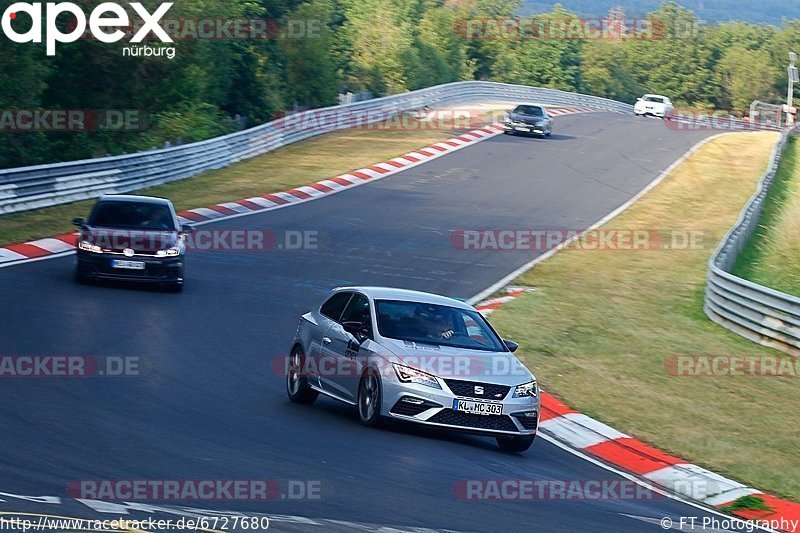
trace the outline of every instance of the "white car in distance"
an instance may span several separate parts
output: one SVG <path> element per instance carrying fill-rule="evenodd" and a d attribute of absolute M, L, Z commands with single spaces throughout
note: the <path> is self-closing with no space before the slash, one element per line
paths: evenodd
<path fill-rule="evenodd" d="M 634 111 L 635 115 L 640 116 L 650 115 L 662 118 L 668 118 L 674 110 L 674 106 L 668 97 L 654 94 L 647 94 L 639 98 L 634 106 Z"/>

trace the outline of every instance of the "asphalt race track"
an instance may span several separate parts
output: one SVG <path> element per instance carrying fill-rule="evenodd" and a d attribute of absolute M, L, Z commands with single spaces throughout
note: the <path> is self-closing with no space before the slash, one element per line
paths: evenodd
<path fill-rule="evenodd" d="M 597 113 L 558 118 L 552 139 L 499 136 L 385 179 L 297 206 L 221 222 L 203 228 L 317 232 L 319 249 L 298 250 L 193 252 L 188 258 L 186 292 L 177 294 L 120 285 L 79 286 L 72 281 L 72 256 L 0 269 L 0 355 L 67 355 L 140 357 L 139 377 L 0 379 L 0 501 L 0 511 L 32 511 L 71 516 L 101 517 L 86 505 L 67 499 L 67 483 L 83 479 L 259 479 L 319 481 L 321 492 L 318 500 L 280 499 L 266 503 L 234 501 L 188 504 L 197 507 L 310 518 L 308 524 L 275 520 L 270 530 L 350 530 L 360 524 L 470 531 L 662 531 L 658 519 L 701 514 L 699 510 L 674 500 L 476 502 L 456 499 L 453 485 L 464 479 L 608 480 L 616 475 L 539 438 L 526 454 L 502 454 L 492 439 L 400 427 L 376 430 L 361 427 L 350 408 L 322 398 L 311 408 L 288 403 L 282 376 L 270 369 L 272 359 L 287 354 L 297 318 L 336 286 L 354 284 L 388 285 L 425 290 L 462 298 L 472 297 L 542 252 L 459 251 L 451 245 L 450 231 L 469 228 L 548 229 L 585 228 L 627 201 L 709 132 L 674 132 L 656 120 Z M 2 494 L 61 497 L 59 505 L 34 502 Z"/>

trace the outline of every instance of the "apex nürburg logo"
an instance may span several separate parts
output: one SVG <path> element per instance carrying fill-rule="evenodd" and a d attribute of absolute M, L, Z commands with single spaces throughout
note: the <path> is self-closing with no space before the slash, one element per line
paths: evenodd
<path fill-rule="evenodd" d="M 118 28 L 130 27 L 131 19 L 126 9 L 117 3 L 105 2 L 94 8 L 88 17 L 79 6 L 71 2 L 47 2 L 44 20 L 45 32 L 42 27 L 43 4 L 37 3 L 18 2 L 12 4 L 4 11 L 0 20 L 0 27 L 7 38 L 16 43 L 40 43 L 45 39 L 47 56 L 53 56 L 56 52 L 56 43 L 68 43 L 76 41 L 84 35 L 88 26 L 92 36 L 103 43 L 115 43 L 124 38 L 126 33 Z M 174 42 L 159 23 L 174 3 L 162 3 L 152 14 L 140 3 L 132 1 L 129 5 L 143 22 L 137 33 L 129 41 L 133 43 L 139 43 L 151 33 L 164 43 Z M 65 33 L 57 24 L 59 16 L 71 16 L 73 20 Z M 27 31 L 20 32 L 22 20 L 21 14 L 26 14 L 30 19 L 30 27 L 24 24 Z"/>

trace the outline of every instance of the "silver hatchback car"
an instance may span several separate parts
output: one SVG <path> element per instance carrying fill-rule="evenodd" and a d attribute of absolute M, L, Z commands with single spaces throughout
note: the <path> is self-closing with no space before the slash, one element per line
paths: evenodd
<path fill-rule="evenodd" d="M 288 397 L 295 403 L 312 404 L 320 393 L 355 406 L 364 425 L 375 426 L 387 418 L 495 437 L 501 450 L 521 452 L 530 448 L 536 434 L 539 417 L 539 393 L 535 377 L 512 353 L 518 348 L 514 342 L 502 340 L 475 308 L 457 300 L 425 293 L 400 289 L 371 287 L 347 287 L 336 289 L 314 310 L 301 316 L 286 369 Z"/>

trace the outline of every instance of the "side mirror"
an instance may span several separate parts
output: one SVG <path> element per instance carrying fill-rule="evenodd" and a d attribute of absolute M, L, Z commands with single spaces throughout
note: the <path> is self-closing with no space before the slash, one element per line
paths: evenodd
<path fill-rule="evenodd" d="M 181 227 L 181 231 L 184 233 L 191 233 L 195 231 L 195 226 L 191 224 L 183 224 Z"/>
<path fill-rule="evenodd" d="M 342 323 L 343 329 L 348 332 L 355 335 L 355 334 L 363 329 L 363 324 L 359 321 L 347 321 Z"/>
<path fill-rule="evenodd" d="M 508 340 L 503 340 L 504 343 L 511 353 L 516 352 L 519 347 L 520 346 L 516 343 L 512 341 Z"/>
<path fill-rule="evenodd" d="M 74 218 L 72 222 L 73 224 L 74 225 L 78 227 L 83 227 L 85 224 L 85 222 L 83 218 Z"/>
<path fill-rule="evenodd" d="M 362 322 L 358 321 L 347 321 L 342 323 L 342 326 L 345 331 L 353 335 L 359 342 L 363 342 L 367 337 L 365 330 L 365 326 Z"/>
<path fill-rule="evenodd" d="M 640 97 L 641 98 L 637 98 L 637 101 L 641 101 L 644 100 Z"/>

